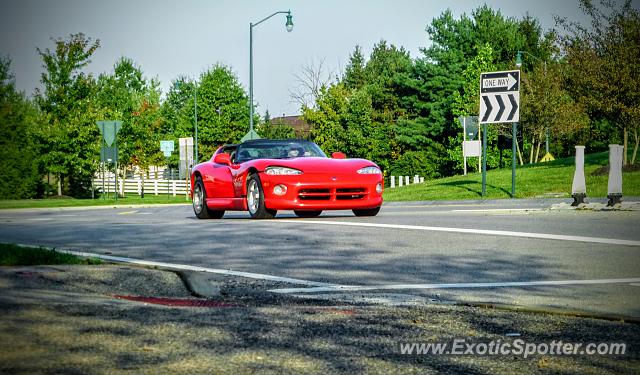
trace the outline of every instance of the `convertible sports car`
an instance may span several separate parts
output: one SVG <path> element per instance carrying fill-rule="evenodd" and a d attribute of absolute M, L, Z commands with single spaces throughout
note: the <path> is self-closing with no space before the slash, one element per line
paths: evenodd
<path fill-rule="evenodd" d="M 278 210 L 293 210 L 298 217 L 316 217 L 324 210 L 352 210 L 356 216 L 376 216 L 382 203 L 383 177 L 380 168 L 374 163 L 364 159 L 346 159 L 345 155 L 337 152 L 332 154 L 332 158 L 327 157 L 315 143 L 303 140 L 260 140 L 247 141 L 241 144 L 221 146 L 214 154 L 210 161 L 199 164 L 193 168 L 191 176 L 192 195 L 194 212 L 198 218 L 222 218 L 226 210 L 248 210 L 253 219 L 272 219 Z"/>

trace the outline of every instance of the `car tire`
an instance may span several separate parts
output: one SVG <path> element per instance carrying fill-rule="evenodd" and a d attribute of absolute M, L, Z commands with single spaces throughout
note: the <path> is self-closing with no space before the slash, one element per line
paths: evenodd
<path fill-rule="evenodd" d="M 380 206 L 372 209 L 354 209 L 352 210 L 355 215 L 360 217 L 369 216 L 376 216 L 380 210 Z"/>
<path fill-rule="evenodd" d="M 206 191 L 202 179 L 198 176 L 195 181 L 194 190 L 192 199 L 192 203 L 195 215 L 200 219 L 218 219 L 222 218 L 225 212 L 224 210 L 213 210 L 209 209 L 206 203 Z"/>
<path fill-rule="evenodd" d="M 252 219 L 270 219 L 274 218 L 277 212 L 276 210 L 272 210 L 265 207 L 265 201 L 263 188 L 258 173 L 253 173 L 247 178 L 246 185 L 246 201 L 248 209 Z"/>
<path fill-rule="evenodd" d="M 317 217 L 323 212 L 320 210 L 308 211 L 304 210 L 294 210 L 295 215 L 302 218 L 310 218 Z"/>

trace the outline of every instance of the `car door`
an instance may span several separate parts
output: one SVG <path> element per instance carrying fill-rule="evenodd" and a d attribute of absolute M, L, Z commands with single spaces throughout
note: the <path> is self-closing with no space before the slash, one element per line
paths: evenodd
<path fill-rule="evenodd" d="M 204 176 L 205 181 L 204 181 L 207 194 L 207 197 L 212 198 L 235 198 L 233 179 L 233 166 L 229 166 L 224 164 L 219 164 L 212 161 L 207 172 Z M 230 154 L 235 150 L 232 149 L 223 149 L 222 152 Z"/>

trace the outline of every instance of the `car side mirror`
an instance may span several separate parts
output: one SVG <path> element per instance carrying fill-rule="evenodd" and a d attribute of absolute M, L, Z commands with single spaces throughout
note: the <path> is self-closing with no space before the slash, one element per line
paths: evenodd
<path fill-rule="evenodd" d="M 225 153 L 221 153 L 214 156 L 214 163 L 221 164 L 229 166 L 231 164 L 230 155 Z"/>
<path fill-rule="evenodd" d="M 333 152 L 331 156 L 335 159 L 346 159 L 346 155 L 344 153 L 340 152 Z"/>

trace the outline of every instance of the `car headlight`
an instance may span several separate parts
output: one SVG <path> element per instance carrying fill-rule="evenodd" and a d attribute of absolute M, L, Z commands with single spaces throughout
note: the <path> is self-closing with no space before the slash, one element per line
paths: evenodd
<path fill-rule="evenodd" d="M 380 174 L 382 173 L 380 169 L 378 167 L 370 166 L 369 167 L 365 167 L 358 170 L 357 173 L 360 174 Z"/>
<path fill-rule="evenodd" d="M 298 175 L 304 173 L 301 171 L 296 169 L 284 167 L 280 167 L 274 166 L 272 167 L 268 167 L 265 169 L 265 173 L 269 175 Z"/>

